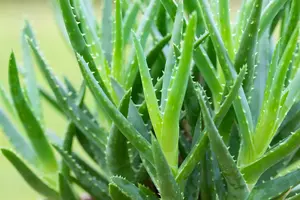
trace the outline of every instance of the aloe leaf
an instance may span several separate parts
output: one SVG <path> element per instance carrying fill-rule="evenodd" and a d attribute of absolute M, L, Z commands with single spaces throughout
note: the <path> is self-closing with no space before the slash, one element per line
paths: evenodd
<path fill-rule="evenodd" d="M 88 191 L 91 195 L 97 198 L 104 199 L 109 199 L 108 194 L 108 186 L 103 181 L 98 179 L 91 174 L 87 171 L 78 163 L 76 161 L 72 156 L 59 147 L 58 146 L 54 146 L 57 151 L 63 158 L 66 163 L 76 176 L 78 180 Z"/>
<path fill-rule="evenodd" d="M 176 182 L 171 170 L 163 153 L 157 141 L 153 135 L 152 140 L 152 150 L 155 163 L 156 175 L 157 177 L 158 189 L 163 200 L 164 199 L 181 200 L 184 198 L 181 194 L 180 189 Z"/>
<path fill-rule="evenodd" d="M 143 49 L 146 45 L 147 39 L 151 31 L 151 28 L 158 10 L 160 4 L 159 0 L 151 0 L 151 1 L 148 6 L 142 19 L 141 20 L 142 23 L 139 26 L 137 31 L 136 32 L 137 36 L 140 38 L 140 42 Z M 126 74 L 129 74 L 126 78 L 125 89 L 131 88 L 136 78 L 138 71 L 138 69 L 136 57 L 136 52 L 134 48 L 130 54 L 129 63 L 126 70 Z"/>
<path fill-rule="evenodd" d="M 46 63 L 46 62 L 39 51 L 37 47 L 35 47 L 30 41 L 30 45 L 39 67 L 49 84 L 49 85 L 54 93 L 58 102 L 63 109 L 66 114 L 86 136 L 92 142 L 104 151 L 108 133 L 103 127 L 99 127 L 95 122 L 90 120 L 90 117 L 85 114 L 74 102 L 66 93 L 61 84 L 53 74 L 50 67 Z"/>
<path fill-rule="evenodd" d="M 296 194 L 288 198 L 285 199 L 287 200 L 299 200 L 300 198 L 300 194 Z"/>
<path fill-rule="evenodd" d="M 290 79 L 292 80 L 295 76 L 296 74 L 299 69 L 300 65 L 300 52 L 298 49 L 298 52 L 295 56 L 293 65 L 291 70 Z"/>
<path fill-rule="evenodd" d="M 140 75 L 141 75 L 142 83 L 145 93 L 145 98 L 151 121 L 155 131 L 156 135 L 160 138 L 161 136 L 162 126 L 161 128 L 162 122 L 162 118 L 160 110 L 158 104 L 154 88 L 152 82 L 145 56 L 144 56 L 142 47 L 135 34 L 133 34 L 133 38 L 135 46 L 137 58 L 138 59 Z"/>
<path fill-rule="evenodd" d="M 117 175 L 122 176 L 129 180 L 133 180 L 134 174 L 134 172 L 131 166 L 128 150 L 127 145 L 127 141 L 126 137 L 124 137 L 119 129 L 114 125 L 113 126 L 109 136 L 106 153 L 106 157 L 108 165 L 108 167 L 113 176 Z M 131 90 L 129 90 L 124 96 L 120 102 L 119 111 L 125 116 L 123 117 L 127 117 L 128 114 L 130 98 L 131 94 Z"/>
<path fill-rule="evenodd" d="M 149 66 L 150 69 L 153 64 L 154 64 L 157 59 L 158 55 L 162 52 L 163 49 L 170 40 L 172 36 L 171 34 L 168 34 L 159 41 L 157 43 L 149 52 L 147 55 L 147 58 L 146 58 L 148 66 Z"/>
<path fill-rule="evenodd" d="M 13 152 L 7 149 L 1 149 L 2 154 L 6 157 L 15 168 L 20 174 L 27 183 L 30 186 L 36 191 L 40 194 L 46 197 L 57 199 L 59 198 L 59 194 L 47 183 L 46 183 L 39 177 Z"/>
<path fill-rule="evenodd" d="M 31 59 L 30 52 L 30 48 L 27 42 L 26 37 L 27 35 L 33 38 L 33 33 L 31 28 L 28 22 L 26 20 L 25 25 L 25 26 L 22 33 L 22 40 L 23 60 L 23 65 L 25 69 L 25 78 L 27 94 L 29 99 L 30 105 L 31 106 L 33 111 L 38 119 L 42 119 L 42 114 L 41 105 L 38 87 L 34 68 L 33 67 L 33 63 Z"/>
<path fill-rule="evenodd" d="M 112 20 L 113 2 L 110 0 L 105 0 L 104 3 L 104 5 L 102 9 L 103 13 L 102 14 L 102 32 L 101 37 L 102 41 L 102 45 L 107 61 L 109 62 L 111 61 L 112 51 L 113 46 L 112 43 L 113 38 L 112 34 L 113 26 Z"/>
<path fill-rule="evenodd" d="M 130 200 L 130 198 L 128 197 L 120 191 L 120 190 L 117 186 L 113 184 L 109 184 L 109 193 L 112 199 L 113 200 L 120 200 L 118 199 L 126 200 Z"/>
<path fill-rule="evenodd" d="M 55 157 L 50 145 L 44 133 L 44 131 L 39 121 L 35 116 L 33 112 L 27 102 L 22 91 L 20 83 L 18 70 L 17 65 L 15 58 L 14 53 L 12 53 L 10 58 L 9 65 L 9 78 L 10 88 L 15 107 L 18 113 L 19 117 L 23 124 L 29 139 L 39 159 L 42 163 L 45 170 L 50 173 L 54 173 L 57 169 L 57 165 Z"/>
<path fill-rule="evenodd" d="M 277 119 L 279 111 L 283 93 L 284 82 L 289 65 L 291 58 L 292 60 L 294 50 L 296 46 L 299 34 L 299 29 L 295 29 L 293 34 L 282 56 L 278 65 L 278 68 L 275 74 L 274 80 L 276 83 L 275 85 L 274 83 L 270 89 L 270 93 L 268 101 L 269 103 L 263 109 L 266 111 L 262 113 L 259 118 L 255 136 L 254 141 L 256 148 L 256 152 L 257 156 L 261 156 L 268 147 L 278 127 L 275 126 L 278 120 L 284 120 L 282 119 Z M 281 108 L 288 111 L 292 105 L 290 103 L 292 99 L 288 98 L 285 102 L 288 102 L 285 108 Z M 259 134 L 267 130 L 273 130 L 271 131 L 267 131 L 268 134 Z"/>
<path fill-rule="evenodd" d="M 300 137 L 300 131 L 297 131 L 294 133 L 284 141 L 282 142 L 277 146 L 271 149 L 259 159 L 253 163 L 241 169 L 241 170 L 244 175 L 245 180 L 246 178 L 247 183 L 255 183 L 261 174 L 266 170 L 299 148 L 300 143 L 299 145 L 298 141 Z"/>
<path fill-rule="evenodd" d="M 229 0 L 220 0 L 219 3 L 218 8 L 219 6 L 219 13 L 220 29 L 224 44 L 227 50 L 230 57 L 231 58 L 235 57 L 234 56 L 234 52 L 232 38 L 231 30 L 230 17 Z"/>
<path fill-rule="evenodd" d="M 54 11 L 55 19 L 56 22 L 58 26 L 63 37 L 68 44 L 69 45 L 71 46 L 70 43 L 69 39 L 68 34 L 65 27 L 62 14 L 61 13 L 59 4 L 58 0 L 51 0 L 51 3 Z"/>
<path fill-rule="evenodd" d="M 215 124 L 218 126 L 219 126 L 226 115 L 232 104 L 236 98 L 237 95 L 243 83 L 243 82 L 247 69 L 246 64 L 240 71 L 240 72 L 234 83 L 230 88 L 229 92 L 226 97 L 224 101 L 222 103 L 218 111 L 214 117 Z"/>
<path fill-rule="evenodd" d="M 115 3 L 115 23 L 114 21 L 115 27 L 114 42 L 114 46 L 112 62 L 112 74 L 113 76 L 117 81 L 122 83 L 121 79 L 122 77 L 123 67 L 122 69 L 123 61 L 123 36 L 122 17 L 121 0 L 116 0 Z"/>
<path fill-rule="evenodd" d="M 64 115 L 63 111 L 59 105 L 58 104 L 55 98 L 44 89 L 40 87 L 39 90 L 40 94 L 51 106 L 52 107 L 56 110 L 61 114 Z"/>
<path fill-rule="evenodd" d="M 197 96 L 193 81 L 191 76 L 190 75 L 188 82 L 187 88 L 184 101 L 184 105 L 187 113 L 187 116 L 186 117 L 191 128 L 191 132 L 192 136 L 194 135 L 194 131 L 196 126 L 198 117 L 200 113 L 200 107 L 199 105 Z"/>
<path fill-rule="evenodd" d="M 203 173 L 202 175 L 200 175 L 200 171 L 201 169 L 199 163 L 198 166 L 196 166 L 194 170 L 189 177 L 186 184 L 184 194 L 185 199 L 194 200 L 198 200 L 200 191 L 201 179 L 203 177 Z"/>
<path fill-rule="evenodd" d="M 162 5 L 164 6 L 170 16 L 173 20 L 174 22 L 175 18 L 177 9 L 177 7 L 173 0 L 160 0 Z"/>
<path fill-rule="evenodd" d="M 146 199 L 147 200 L 148 198 L 144 196 L 134 184 L 125 179 L 121 177 L 119 177 L 115 176 L 111 178 L 112 184 L 113 184 L 126 196 L 130 198 L 128 199 L 135 200 L 142 200 Z"/>
<path fill-rule="evenodd" d="M 249 200 L 260 199 L 271 199 L 278 196 L 283 193 L 292 188 L 300 183 L 299 174 L 300 176 L 300 170 L 296 170 L 296 171 L 290 173 L 282 177 L 277 178 L 258 185 L 254 187 L 250 194 L 248 198 Z"/>
<path fill-rule="evenodd" d="M 123 38 L 124 44 L 125 46 L 128 42 L 130 37 L 131 31 L 133 29 L 135 22 L 136 19 L 139 12 L 140 7 L 138 3 L 136 2 L 134 2 L 130 7 L 125 14 L 124 18 L 123 29 Z"/>
<path fill-rule="evenodd" d="M 292 0 L 290 11 L 288 19 L 286 26 L 286 29 L 282 37 L 283 45 L 280 47 L 282 47 L 281 52 L 282 53 L 284 52 L 285 48 L 288 48 L 288 44 L 295 31 L 295 30 L 299 30 L 300 11 L 300 2 L 296 0 Z"/>
<path fill-rule="evenodd" d="M 127 118 L 129 122 L 131 122 L 138 132 L 142 135 L 149 141 L 150 141 L 150 136 L 148 132 L 147 127 L 144 122 L 137 108 L 132 101 L 133 100 L 130 100 L 128 117 Z M 113 78 L 112 80 L 112 86 L 120 100 L 125 95 L 125 91 Z"/>
<path fill-rule="evenodd" d="M 66 28 L 67 29 L 70 40 L 70 41 L 75 52 L 83 56 L 88 63 L 89 61 L 89 66 L 92 72 L 93 70 L 94 74 L 94 75 L 98 83 L 102 87 L 106 94 L 107 95 L 111 98 L 107 89 L 105 83 L 101 77 L 98 70 L 96 66 L 96 64 L 91 54 L 88 46 L 85 41 L 85 39 L 78 26 L 76 19 L 75 19 L 73 11 L 69 1 L 61 0 L 59 0 L 61 9 L 63 16 Z"/>
<path fill-rule="evenodd" d="M 203 33 L 195 42 L 194 45 L 194 49 L 197 49 L 209 36 L 209 32 L 207 32 Z"/>
<path fill-rule="evenodd" d="M 255 64 L 254 66 L 255 58 L 255 53 L 257 44 L 258 36 L 257 38 L 259 28 L 260 18 L 262 8 L 263 0 L 254 0 L 253 3 L 251 12 L 246 24 L 245 25 L 244 31 L 242 35 L 240 45 L 237 51 L 234 62 L 234 66 L 237 71 L 239 71 L 242 66 L 247 63 L 248 67 L 248 74 L 245 80 L 245 85 L 244 87 L 246 92 L 248 92 L 253 84 L 254 73 L 255 69 L 254 70 Z"/>
<path fill-rule="evenodd" d="M 244 179 L 236 165 L 228 150 L 221 137 L 211 117 L 208 109 L 206 105 L 203 90 L 200 86 L 200 92 L 199 96 L 200 104 L 202 111 L 204 121 L 206 126 L 207 132 L 212 150 L 215 154 L 221 171 L 226 181 L 228 189 L 228 199 L 242 199 L 247 197 L 248 193 L 248 189 Z"/>
<path fill-rule="evenodd" d="M 214 45 L 220 64 L 222 68 L 227 81 L 230 83 L 236 78 L 237 74 L 231 62 L 219 32 L 218 31 L 212 18 L 207 0 L 201 0 L 199 1 L 202 12 L 203 17 L 209 32 L 210 32 L 210 36 Z M 247 160 L 247 156 L 243 155 L 244 149 L 247 149 L 248 153 L 252 151 L 248 149 L 253 149 L 252 139 L 251 134 L 253 130 L 253 123 L 250 108 L 246 99 L 245 93 L 242 88 L 239 89 L 238 98 L 234 102 L 234 107 L 242 136 L 243 143 L 242 150 L 242 158 Z"/>
<path fill-rule="evenodd" d="M 261 18 L 259 26 L 259 32 L 258 34 L 259 38 L 260 38 L 271 24 L 271 23 L 276 16 L 279 12 L 284 6 L 288 0 L 273 0 L 269 2 L 267 6 L 263 9 Z"/>
<path fill-rule="evenodd" d="M 86 63 L 83 59 L 83 58 L 78 55 L 79 62 L 81 63 L 80 65 L 82 73 L 85 79 L 87 84 L 94 95 L 97 101 L 102 105 L 103 105 L 107 113 L 113 121 L 117 127 L 121 130 L 123 134 L 136 149 L 148 160 L 152 163 L 153 159 L 149 142 L 142 136 L 141 135 L 126 118 L 122 115 L 108 98 L 105 94 L 101 87 L 100 88 L 92 73 L 89 69 L 87 64 Z"/>
<path fill-rule="evenodd" d="M 256 59 L 258 60 L 255 62 L 256 66 L 254 70 L 254 76 L 253 85 L 249 92 L 248 93 L 248 100 L 252 114 L 253 122 L 256 126 L 264 98 L 264 96 L 268 74 L 268 70 L 272 73 L 270 69 L 270 65 L 272 57 L 273 49 L 273 45 L 268 32 L 265 32 L 261 38 L 259 40 L 257 46 L 257 51 L 258 53 Z"/>
<path fill-rule="evenodd" d="M 19 154 L 26 160 L 30 163 L 36 165 L 37 163 L 37 156 L 33 149 L 27 142 L 25 139 L 9 119 L 1 109 L 0 110 L 0 127 L 2 128 L 3 132 L 6 136 L 11 144 L 14 148 L 18 154 Z"/>
<path fill-rule="evenodd" d="M 178 173 L 176 177 L 176 181 L 179 182 L 183 180 L 188 177 L 189 174 L 192 173 L 193 169 L 202 158 L 203 157 L 208 144 L 208 140 L 207 131 L 201 132 L 201 129 L 196 128 L 195 134 L 198 134 L 198 138 L 194 136 L 193 143 L 194 144 L 192 149 L 189 154 L 180 167 L 178 171 Z M 218 111 L 215 115 L 214 120 L 215 125 L 218 127 L 220 126 L 223 120 L 230 108 L 238 93 L 241 86 L 242 82 L 246 72 L 246 67 L 242 68 L 242 69 L 235 82 L 228 94 L 226 99 L 223 102 L 223 103 Z"/>
<path fill-rule="evenodd" d="M 182 52 L 181 58 L 175 73 L 173 83 L 170 87 L 170 91 L 168 92 L 166 105 L 163 117 L 162 136 L 158 138 L 165 156 L 169 164 L 173 170 L 177 170 L 178 148 L 179 130 L 178 123 L 183 102 L 190 74 L 190 67 L 192 59 L 193 53 L 193 44 L 196 28 L 196 16 L 197 15 L 193 14 L 188 24 L 185 35 Z"/>
<path fill-rule="evenodd" d="M 213 99 L 215 103 L 216 106 L 220 103 L 222 96 L 223 87 L 220 82 L 217 72 L 214 67 L 207 53 L 204 48 L 201 45 L 200 47 L 194 50 L 194 54 L 193 58 L 195 63 L 201 74 L 205 80 L 208 86 L 212 92 L 214 98 Z"/>
<path fill-rule="evenodd" d="M 17 116 L 17 112 L 15 108 L 12 100 L 8 94 L 5 90 L 3 86 L 1 84 L 0 86 L 0 96 L 4 105 L 8 112 L 12 114 L 13 116 Z"/>
<path fill-rule="evenodd" d="M 162 92 L 161 99 L 161 108 L 163 112 L 165 109 L 166 103 L 166 99 L 168 94 L 168 90 L 170 87 L 171 78 L 173 69 L 176 64 L 176 59 L 174 55 L 174 46 L 170 44 L 170 48 L 168 53 L 164 71 Z M 172 32 L 172 36 L 171 40 L 172 44 L 176 45 L 176 46 L 180 47 L 180 43 L 182 35 L 182 30 L 183 22 L 182 17 L 183 19 L 183 7 L 182 3 L 179 3 L 177 10 Z"/>
<path fill-rule="evenodd" d="M 59 174 L 59 181 L 60 191 L 60 195 L 63 200 L 78 200 L 78 198 L 74 192 L 68 180 L 61 174 Z"/>

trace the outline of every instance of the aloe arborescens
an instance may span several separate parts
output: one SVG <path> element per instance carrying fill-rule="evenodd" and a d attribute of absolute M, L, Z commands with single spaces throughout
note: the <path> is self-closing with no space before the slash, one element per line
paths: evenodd
<path fill-rule="evenodd" d="M 299 160 L 300 116 L 300 49 L 299 36 L 300 0 L 244 0 L 235 25 L 230 22 L 229 0 L 177 0 L 147 0 L 139 1 L 117 0 L 113 3 L 109 0 L 104 1 L 103 17 L 100 24 L 95 16 L 91 0 L 53 0 L 57 20 L 64 37 L 74 53 L 83 78 L 81 88 L 77 91 L 70 81 L 60 82 L 43 56 L 29 22 L 22 31 L 23 66 L 19 66 L 13 52 L 9 61 L 9 75 L 10 97 L 2 87 L 0 91 L 5 107 L 24 127 L 26 138 L 12 122 L 4 110 L 0 110 L 0 124 L 15 150 L 3 148 L 2 152 L 32 188 L 47 199 L 79 199 L 78 191 L 73 185 L 81 187 L 94 199 L 160 199 L 169 200 L 192 199 L 237 199 L 299 199 L 297 193 L 300 182 Z M 46 99 L 52 107 L 65 116 L 69 121 L 64 138 L 55 138 L 44 127 L 40 96 Z M 33 58 L 51 89 L 53 96 L 37 85 L 33 69 Z M 75 138 L 95 163 L 86 163 L 72 145 Z M 84 98 L 88 87 L 96 102 L 97 115 L 91 111 L 93 107 Z M 110 19 L 113 12 L 114 24 Z M 54 150 L 61 156 L 55 156 Z"/>

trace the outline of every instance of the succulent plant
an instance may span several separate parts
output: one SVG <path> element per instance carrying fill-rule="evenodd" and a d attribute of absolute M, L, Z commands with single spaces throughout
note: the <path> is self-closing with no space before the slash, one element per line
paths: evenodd
<path fill-rule="evenodd" d="M 57 21 L 62 33 L 75 55 L 83 78 L 81 88 L 75 88 L 67 78 L 63 84 L 54 74 L 44 57 L 30 25 L 26 23 L 22 33 L 22 47 L 24 58 L 21 67 L 17 62 L 13 52 L 9 60 L 9 77 L 10 95 L 2 88 L 0 93 L 5 106 L 15 119 L 14 123 L 4 110 L 0 110 L 0 123 L 14 150 L 2 148 L 2 152 L 24 179 L 34 190 L 47 199 L 80 200 L 80 191 L 84 190 L 90 199 L 137 200 L 149 199 L 180 200 L 184 199 L 195 200 L 226 199 L 230 200 L 285 199 L 300 199 L 298 194 L 300 179 L 300 128 L 300 49 L 299 36 L 300 0 L 244 0 L 235 24 L 231 24 L 229 0 L 114 0 L 104 0 L 102 23 L 97 20 L 91 0 L 53 0 Z M 52 108 L 64 115 L 69 122 L 63 139 L 48 132 L 44 125 L 40 98 L 45 98 Z M 33 67 L 36 63 L 52 91 L 51 95 L 37 83 Z M 76 139 L 93 162 L 87 162 L 73 144 Z M 85 99 L 87 88 L 92 94 L 96 105 Z M 22 124 L 27 135 L 20 133 L 16 120 Z"/>

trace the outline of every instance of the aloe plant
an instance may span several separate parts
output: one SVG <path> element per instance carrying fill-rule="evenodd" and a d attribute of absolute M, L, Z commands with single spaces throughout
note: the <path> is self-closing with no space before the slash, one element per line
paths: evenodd
<path fill-rule="evenodd" d="M 230 21 L 230 0 L 183 0 L 104 1 L 102 20 L 97 19 L 91 0 L 53 0 L 56 18 L 62 34 L 76 57 L 82 76 L 81 88 L 76 89 L 66 77 L 63 83 L 55 75 L 43 55 L 31 25 L 27 21 L 22 32 L 23 62 L 18 63 L 13 51 L 9 60 L 9 76 L 10 96 L 2 86 L 0 94 L 4 103 L 0 113 L 0 124 L 13 149 L 1 148 L 2 153 L 20 174 L 32 189 L 48 200 L 80 200 L 82 189 L 93 199 L 134 200 L 138 199 L 189 200 L 219 199 L 223 200 L 296 199 L 300 181 L 299 167 L 300 111 L 300 21 L 300 0 L 244 0 L 235 24 Z M 62 138 L 49 133 L 44 124 L 43 114 L 40 103 L 44 97 L 52 108 L 63 115 L 68 121 L 67 130 Z M 51 90 L 52 94 L 45 91 L 35 79 L 34 64 L 36 64 Z M 82 153 L 72 144 L 76 139 L 93 162 L 86 162 Z M 95 107 L 85 98 L 86 90 L 91 92 L 96 103 Z M 17 123 L 24 125 L 22 130 Z"/>

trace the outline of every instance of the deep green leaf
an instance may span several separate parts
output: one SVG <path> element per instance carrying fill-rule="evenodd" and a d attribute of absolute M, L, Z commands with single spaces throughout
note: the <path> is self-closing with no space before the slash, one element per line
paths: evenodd
<path fill-rule="evenodd" d="M 7 149 L 1 149 L 3 155 L 7 158 L 20 174 L 27 183 L 30 186 L 36 191 L 42 195 L 50 198 L 57 199 L 59 198 L 59 194 L 51 187 L 49 183 L 46 183 L 25 164 L 16 154 L 11 151 Z"/>
<path fill-rule="evenodd" d="M 199 99 L 204 121 L 206 126 L 207 132 L 212 150 L 215 154 L 221 171 L 226 181 L 228 189 L 228 199 L 244 199 L 248 194 L 248 188 L 242 175 L 237 167 L 235 162 L 231 156 L 217 129 L 211 117 L 208 109 L 206 105 L 203 90 L 200 85 L 200 90 Z"/>
<path fill-rule="evenodd" d="M 157 175 L 156 174 L 158 181 L 157 179 L 158 189 L 159 191 L 162 199 L 169 200 L 183 200 L 183 196 L 181 194 L 180 189 L 176 182 L 171 170 L 163 153 L 162 150 L 159 145 L 158 141 L 153 136 L 152 139 L 152 150 L 155 163 L 155 167 Z"/>
<path fill-rule="evenodd" d="M 118 128 L 114 125 L 112 126 L 106 149 L 106 156 L 108 167 L 111 173 L 115 176 L 117 175 L 122 176 L 129 180 L 133 180 L 134 176 L 134 172 L 131 165 L 127 146 L 127 140 Z M 123 117 L 127 117 L 128 114 L 130 98 L 131 94 L 131 90 L 129 90 L 124 96 L 120 102 L 119 109 L 119 111 L 125 116 Z"/>
<path fill-rule="evenodd" d="M 96 177 L 95 177 L 87 171 L 78 163 L 76 161 L 72 156 L 59 147 L 58 146 L 54 146 L 57 151 L 63 158 L 66 163 L 76 176 L 79 182 L 86 187 L 83 189 L 88 189 L 88 192 L 93 196 L 97 198 L 104 199 L 109 199 L 108 194 L 108 187 L 105 182 L 104 182 Z"/>
<path fill-rule="evenodd" d="M 55 173 L 57 170 L 57 163 L 54 154 L 48 141 L 44 133 L 44 131 L 40 122 L 35 116 L 24 96 L 20 83 L 18 70 L 17 65 L 14 54 L 12 53 L 10 58 L 9 65 L 9 80 L 11 93 L 14 103 L 20 119 L 22 122 L 33 148 L 42 164 L 42 166 L 46 172 L 51 173 Z"/>
<path fill-rule="evenodd" d="M 264 199 L 271 199 L 278 196 L 283 193 L 292 188 L 300 183 L 300 171 L 299 169 L 295 171 L 290 173 L 285 176 L 274 179 L 258 185 L 254 187 L 254 188 L 251 192 L 248 198 L 249 200 Z"/>
<path fill-rule="evenodd" d="M 101 87 L 100 88 L 92 73 L 89 69 L 87 64 L 86 63 L 83 59 L 83 58 L 78 55 L 79 62 L 81 63 L 80 67 L 87 84 L 92 92 L 99 103 L 104 106 L 104 108 L 117 127 L 121 130 L 124 135 L 130 142 L 146 159 L 152 163 L 153 163 L 153 159 L 149 142 L 142 136 L 141 135 L 126 118 L 122 115 L 108 98 L 105 94 Z"/>
<path fill-rule="evenodd" d="M 62 200 L 78 200 L 78 198 L 74 192 L 68 180 L 61 174 L 59 174 L 59 179 L 60 195 Z"/>

